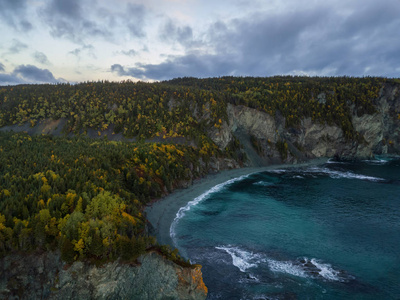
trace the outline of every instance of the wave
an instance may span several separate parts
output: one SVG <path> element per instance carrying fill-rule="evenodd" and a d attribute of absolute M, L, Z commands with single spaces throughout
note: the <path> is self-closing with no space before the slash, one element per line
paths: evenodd
<path fill-rule="evenodd" d="M 379 159 L 374 159 L 370 160 L 363 160 L 363 162 L 364 162 L 371 165 L 384 165 L 389 163 L 390 161 L 391 160 Z"/>
<path fill-rule="evenodd" d="M 371 181 L 377 182 L 380 181 L 385 181 L 385 179 L 376 177 L 353 173 L 349 171 L 346 172 L 333 170 L 326 168 L 320 168 L 316 167 L 314 168 L 310 168 L 309 172 L 314 173 L 318 173 L 325 174 L 329 176 L 334 179 L 339 179 L 343 178 L 350 179 L 355 179 Z"/>
<path fill-rule="evenodd" d="M 315 258 L 310 259 L 305 257 L 294 261 L 279 261 L 268 259 L 268 263 L 271 270 L 275 272 L 287 273 L 288 274 L 300 277 L 309 278 L 317 278 L 330 281 L 348 282 L 356 278 L 348 274 L 344 271 L 333 268 L 331 264 L 322 262 Z"/>
<path fill-rule="evenodd" d="M 290 170 L 288 169 L 277 169 L 273 170 L 269 170 L 266 172 L 270 173 L 283 174 L 288 172 Z"/>
<path fill-rule="evenodd" d="M 304 278 L 317 278 L 329 281 L 348 282 L 355 279 L 355 278 L 344 271 L 333 268 L 331 264 L 323 262 L 315 258 L 310 259 L 306 257 L 292 261 L 281 261 L 270 258 L 263 254 L 244 250 L 238 247 L 227 245 L 229 246 L 223 246 L 215 247 L 216 249 L 224 251 L 230 255 L 232 259 L 232 264 L 242 272 L 246 273 L 250 269 L 259 267 L 260 265 L 268 267 L 270 271 L 277 273 L 282 273 Z M 254 279 L 258 282 L 259 278 L 252 274 L 248 274 L 249 278 Z"/>
<path fill-rule="evenodd" d="M 235 178 L 231 179 L 223 183 L 217 185 L 213 187 L 209 190 L 197 197 L 193 200 L 189 202 L 183 207 L 180 208 L 175 217 L 170 227 L 170 235 L 175 245 L 175 229 L 180 219 L 186 215 L 184 214 L 192 208 L 192 207 L 209 198 L 210 195 L 212 194 L 220 191 L 227 186 L 233 183 L 244 179 L 251 175 L 252 174 L 248 174 Z"/>
<path fill-rule="evenodd" d="M 296 276 L 305 278 L 309 277 L 305 271 L 302 267 L 293 263 L 289 261 L 279 261 L 271 259 L 268 259 L 268 265 L 271 271 L 276 272 L 284 273 Z"/>
<path fill-rule="evenodd" d="M 245 276 L 247 277 L 242 277 L 239 279 L 239 283 L 259 283 L 262 281 L 257 276 L 251 273 L 249 273 Z"/>
<path fill-rule="evenodd" d="M 338 161 L 331 158 L 332 159 L 329 159 L 324 163 L 329 164 L 349 164 L 349 162 L 343 161 Z"/>
<path fill-rule="evenodd" d="M 261 181 L 253 183 L 253 185 L 262 186 L 273 186 L 274 184 L 275 183 L 264 181 Z"/>
<path fill-rule="evenodd" d="M 256 267 L 263 261 L 262 257 L 258 254 L 254 254 L 253 252 L 246 251 L 241 249 L 237 247 L 227 246 L 222 246 L 220 247 L 215 247 L 216 249 L 225 251 L 226 252 L 232 257 L 232 261 L 233 265 L 237 267 L 240 271 L 245 272 L 249 269 L 255 267 Z"/>
<path fill-rule="evenodd" d="M 332 170 L 328 168 L 318 167 L 312 167 L 307 169 L 298 169 L 290 170 L 292 169 L 280 170 L 273 170 L 269 172 L 273 173 L 282 174 L 286 173 L 291 174 L 289 173 L 294 173 L 293 178 L 298 178 L 306 176 L 315 177 L 314 175 L 326 175 L 334 179 L 355 179 L 369 181 L 377 182 L 386 181 L 385 179 L 381 178 L 358 174 L 349 171 L 343 172 L 345 171 Z M 298 175 L 299 172 L 302 175 Z"/>
<path fill-rule="evenodd" d="M 310 259 L 304 258 L 299 261 L 306 270 L 317 277 L 321 277 L 326 280 L 331 281 L 348 282 L 355 279 L 355 277 L 346 273 L 345 271 L 341 270 L 334 269 L 331 264 L 322 262 L 314 258 Z"/>

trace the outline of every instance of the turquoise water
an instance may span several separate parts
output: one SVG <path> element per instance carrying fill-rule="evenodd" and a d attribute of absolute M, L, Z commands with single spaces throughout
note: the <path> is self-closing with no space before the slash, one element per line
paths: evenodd
<path fill-rule="evenodd" d="M 181 253 L 192 261 L 203 265 L 204 280 L 209 289 L 209 299 L 400 299 L 400 161 L 378 159 L 355 163 L 331 162 L 324 165 L 302 168 L 282 169 L 245 176 L 217 186 L 195 199 L 179 212 L 171 228 L 171 237 Z"/>

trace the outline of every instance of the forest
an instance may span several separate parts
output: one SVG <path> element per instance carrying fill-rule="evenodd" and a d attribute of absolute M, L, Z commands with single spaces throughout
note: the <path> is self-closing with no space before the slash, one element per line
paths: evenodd
<path fill-rule="evenodd" d="M 310 118 L 315 122 L 339 125 L 347 139 L 357 139 L 358 135 L 351 123 L 351 107 L 359 115 L 375 113 L 374 105 L 384 84 L 395 79 L 377 78 L 321 77 L 323 78 L 279 76 L 265 78 L 243 77 L 226 77 L 202 79 L 180 78 L 163 82 L 149 83 L 125 81 L 117 83 L 104 81 L 75 84 L 0 86 L 0 126 L 28 124 L 32 127 L 44 120 L 67 120 L 62 136 L 40 135 L 31 136 L 26 133 L 0 132 L 0 257 L 16 251 L 23 252 L 60 249 L 62 259 L 69 263 L 75 260 L 104 261 L 120 258 L 130 262 L 150 249 L 158 249 L 174 260 L 181 261 L 177 253 L 157 244 L 156 239 L 147 234 L 143 208 L 150 201 L 172 192 L 180 181 L 206 176 L 210 158 L 233 158 L 243 163 L 246 158 L 237 154 L 241 147 L 239 141 L 234 141 L 225 149 L 219 149 L 208 136 L 209 130 L 220 128 L 227 119 L 226 108 L 228 104 L 248 106 L 275 116 L 284 116 L 286 128 L 296 128 L 304 118 Z M 90 128 L 96 130 L 99 136 L 111 128 L 112 134 L 121 133 L 127 139 L 134 137 L 135 141 L 111 141 L 107 138 L 90 139 L 85 135 Z M 166 141 L 168 137 L 184 139 L 187 143 L 173 143 Z M 159 143 L 148 141 L 152 138 L 158 138 Z"/>
<path fill-rule="evenodd" d="M 117 142 L 104 139 L 95 140 L 84 137 L 69 138 L 46 135 L 29 136 L 25 133 L 0 133 L 0 254 L 4 255 L 12 251 L 31 251 L 36 249 L 53 250 L 60 247 L 63 260 L 70 262 L 77 259 L 112 259 L 121 257 L 127 260 L 134 259 L 147 249 L 156 245 L 155 239 L 147 235 L 145 230 L 146 220 L 142 213 L 143 207 L 149 200 L 160 197 L 174 190 L 178 181 L 205 176 L 210 155 L 195 147 L 181 145 L 150 143 Z"/>

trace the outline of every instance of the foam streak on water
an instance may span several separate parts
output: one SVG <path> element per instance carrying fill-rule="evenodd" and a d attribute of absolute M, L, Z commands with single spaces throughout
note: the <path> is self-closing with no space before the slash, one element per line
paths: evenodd
<path fill-rule="evenodd" d="M 175 238 L 175 229 L 180 219 L 186 215 L 184 214 L 192 208 L 192 207 L 197 205 L 201 202 L 209 198 L 210 196 L 211 195 L 220 191 L 227 186 L 235 182 L 240 181 L 246 178 L 252 174 L 248 174 L 235 178 L 231 179 L 223 183 L 217 185 L 213 187 L 209 190 L 197 197 L 193 200 L 189 202 L 188 202 L 186 206 L 180 208 L 176 215 L 176 216 L 173 221 L 170 228 L 170 235 L 175 245 L 176 245 Z"/>
<path fill-rule="evenodd" d="M 330 264 L 321 262 L 321 261 L 315 258 L 310 259 L 306 257 L 300 260 L 288 261 L 281 261 L 270 258 L 263 254 L 244 250 L 238 247 L 227 245 L 229 246 L 219 246 L 214 248 L 224 251 L 230 255 L 232 259 L 232 264 L 242 272 L 246 273 L 250 269 L 259 267 L 265 263 L 272 272 L 289 274 L 290 275 L 305 278 L 318 278 L 330 281 L 346 282 L 355 278 L 342 271 L 334 269 Z"/>
<path fill-rule="evenodd" d="M 220 247 L 215 247 L 216 249 L 225 251 L 226 252 L 232 257 L 232 261 L 233 265 L 237 267 L 242 272 L 246 272 L 248 268 L 257 267 L 260 262 L 265 261 L 261 259 L 260 255 L 249 252 L 241 249 L 237 247 L 226 246 L 222 246 Z"/>
<path fill-rule="evenodd" d="M 297 265 L 292 262 L 288 261 L 279 261 L 271 259 L 268 259 L 268 265 L 271 271 L 289 274 L 291 275 L 305 278 L 308 277 L 306 273 L 302 268 L 300 265 Z"/>
<path fill-rule="evenodd" d="M 311 262 L 317 269 L 321 270 L 319 271 L 319 275 L 328 280 L 333 281 L 343 281 L 340 277 L 340 272 L 332 268 L 333 267 L 329 264 L 324 263 L 320 262 L 314 258 L 310 260 L 312 261 Z"/>
<path fill-rule="evenodd" d="M 302 170 L 297 169 L 296 172 L 300 172 L 304 175 L 326 175 L 333 179 L 354 179 L 370 181 L 377 182 L 385 181 L 385 179 L 381 178 L 364 175 L 360 174 L 356 174 L 349 171 L 346 172 L 342 171 L 333 170 L 328 168 L 315 167 L 311 168 Z M 281 174 L 286 173 L 292 173 L 293 171 L 289 169 L 284 170 L 280 169 L 271 171 L 269 172 L 273 173 Z M 293 177 L 298 179 L 297 175 Z"/>

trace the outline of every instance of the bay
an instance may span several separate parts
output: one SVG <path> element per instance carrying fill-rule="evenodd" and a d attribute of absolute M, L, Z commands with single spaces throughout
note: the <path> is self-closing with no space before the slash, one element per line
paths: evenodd
<path fill-rule="evenodd" d="M 203 265 L 203 278 L 209 289 L 209 299 L 398 299 L 400 295 L 400 161 L 396 159 L 379 158 L 361 162 L 330 162 L 324 165 L 273 170 L 241 177 L 216 186 L 194 199 L 185 207 L 181 209 L 171 226 L 171 236 L 174 244 L 187 259 Z"/>

